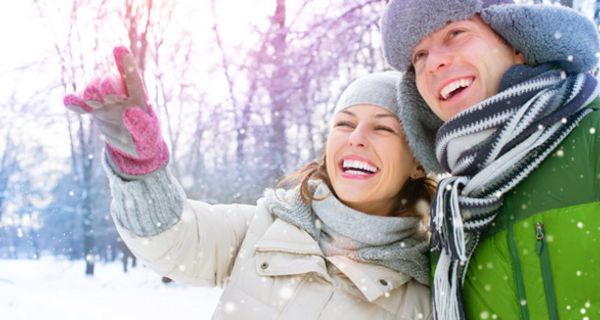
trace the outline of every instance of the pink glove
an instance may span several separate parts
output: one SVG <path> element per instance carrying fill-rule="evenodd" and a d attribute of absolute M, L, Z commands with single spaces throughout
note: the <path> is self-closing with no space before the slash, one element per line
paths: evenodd
<path fill-rule="evenodd" d="M 160 133 L 159 121 L 148 101 L 144 83 L 140 75 L 130 52 L 124 47 L 116 47 L 113 52 L 119 73 L 118 77 L 112 76 L 97 78 L 89 83 L 82 94 L 69 94 L 64 97 L 64 105 L 69 109 L 79 113 L 90 113 L 94 118 L 95 122 L 106 139 L 107 150 L 112 167 L 123 176 L 139 176 L 148 174 L 163 167 L 168 163 L 169 157 L 168 149 Z"/>

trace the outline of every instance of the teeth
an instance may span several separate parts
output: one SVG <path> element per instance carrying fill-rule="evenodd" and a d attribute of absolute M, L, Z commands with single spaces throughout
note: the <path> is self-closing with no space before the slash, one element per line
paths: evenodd
<path fill-rule="evenodd" d="M 369 172 L 374 173 L 378 170 L 377 169 L 376 167 L 372 166 L 365 162 L 357 160 L 344 160 L 343 163 L 343 168 L 346 169 L 358 169 L 363 171 L 349 170 L 346 171 L 359 172 L 364 173 L 364 171 L 368 171 Z"/>
<path fill-rule="evenodd" d="M 460 88 L 469 87 L 472 83 L 472 79 L 459 79 L 461 80 L 454 81 L 450 83 L 443 87 L 440 94 L 443 99 L 445 100 L 449 98 L 451 93 L 456 90 Z"/>
<path fill-rule="evenodd" d="M 345 172 L 350 174 L 359 175 L 367 175 L 367 173 L 362 171 L 352 170 L 346 170 Z"/>

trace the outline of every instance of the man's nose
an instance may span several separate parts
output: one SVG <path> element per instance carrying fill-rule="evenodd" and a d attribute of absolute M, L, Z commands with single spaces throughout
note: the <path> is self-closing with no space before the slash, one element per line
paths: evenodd
<path fill-rule="evenodd" d="M 438 47 L 433 47 L 429 50 L 426 62 L 427 64 L 426 68 L 428 72 L 435 72 L 446 67 L 451 64 L 452 58 L 452 54 L 446 49 Z"/>

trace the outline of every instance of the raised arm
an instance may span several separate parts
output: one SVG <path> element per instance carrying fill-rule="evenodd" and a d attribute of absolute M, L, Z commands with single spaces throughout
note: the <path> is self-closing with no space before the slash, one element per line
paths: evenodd
<path fill-rule="evenodd" d="M 245 235 L 248 223 L 254 212 L 253 207 L 236 205 L 212 206 L 201 202 L 188 200 L 178 181 L 172 176 L 166 166 L 169 160 L 168 148 L 161 135 L 159 121 L 148 99 L 144 82 L 129 51 L 123 47 L 116 47 L 113 52 L 119 76 L 104 76 L 91 81 L 82 92 L 65 96 L 64 105 L 72 111 L 91 115 L 105 138 L 106 146 L 104 157 L 105 169 L 110 182 L 112 197 L 111 212 L 119 233 L 135 255 L 159 273 L 180 281 L 202 284 L 220 284 L 229 274 L 237 251 Z"/>

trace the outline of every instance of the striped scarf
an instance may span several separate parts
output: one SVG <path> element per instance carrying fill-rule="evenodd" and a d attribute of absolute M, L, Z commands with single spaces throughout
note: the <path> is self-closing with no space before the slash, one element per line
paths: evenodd
<path fill-rule="evenodd" d="M 590 110 L 586 107 L 598 94 L 597 80 L 590 74 L 568 74 L 547 64 L 533 68 L 522 65 L 511 68 L 504 77 L 499 93 L 458 114 L 442 126 L 436 135 L 436 155 L 442 166 L 453 175 L 440 181 L 431 209 L 432 249 L 441 253 L 434 275 L 433 292 L 434 314 L 436 319 L 466 319 L 462 297 L 462 286 L 470 258 L 477 245 L 482 231 L 493 222 L 503 202 L 503 196 L 529 175 L 561 142 Z M 508 82 L 515 85 L 507 87 L 503 84 Z"/>

